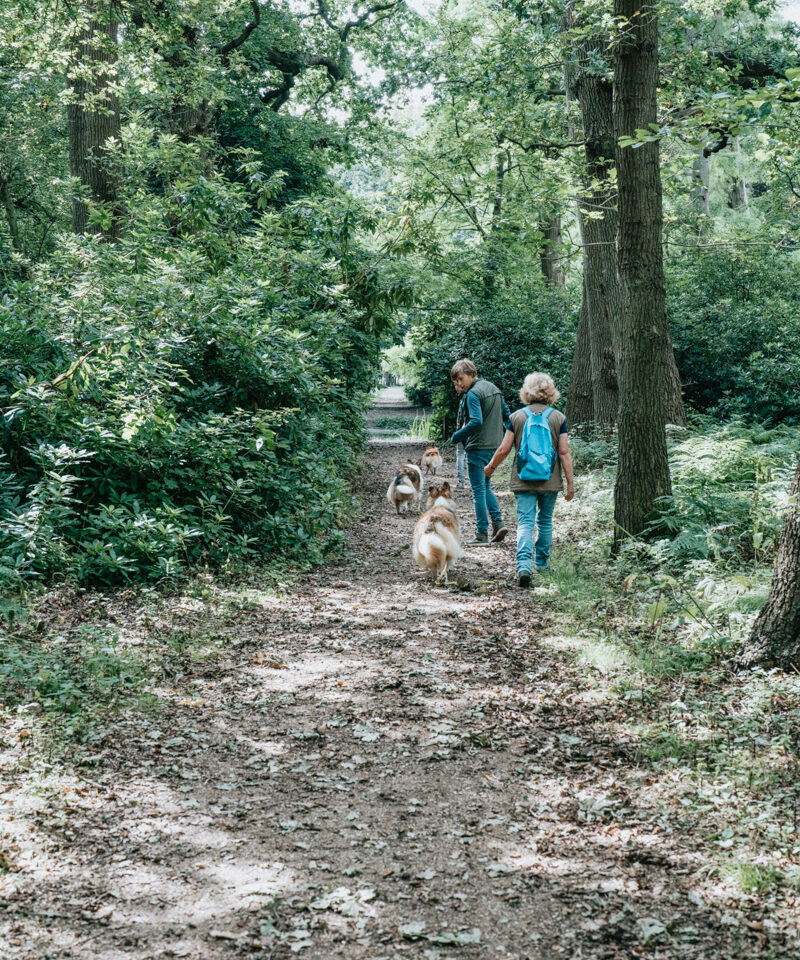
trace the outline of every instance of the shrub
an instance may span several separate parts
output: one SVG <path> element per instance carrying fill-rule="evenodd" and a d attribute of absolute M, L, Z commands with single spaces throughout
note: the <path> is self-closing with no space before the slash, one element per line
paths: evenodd
<path fill-rule="evenodd" d="M 687 401 L 698 410 L 723 418 L 741 417 L 752 423 L 800 423 L 800 289 L 796 259 L 790 254 L 760 248 L 734 249 L 681 257 L 669 263 L 667 283 L 667 307 L 674 340 L 675 353 Z"/>
<path fill-rule="evenodd" d="M 659 559 L 680 565 L 691 559 L 722 559 L 735 566 L 749 561 L 766 559 L 774 553 L 781 530 L 782 514 L 787 502 L 790 478 L 800 451 L 800 436 L 797 429 L 785 427 L 769 430 L 737 422 L 721 426 L 716 424 L 692 435 L 672 449 L 670 460 L 673 484 L 673 496 L 663 499 L 661 515 L 654 525 L 654 532 L 667 530 L 670 538 L 660 540 L 655 547 Z"/>
<path fill-rule="evenodd" d="M 363 438 L 363 407 L 377 371 L 381 334 L 404 290 L 390 275 L 371 268 L 357 238 L 375 224 L 347 198 L 297 202 L 253 218 L 240 186 L 199 178 L 183 190 L 193 193 L 192 223 L 203 220 L 203 231 L 188 229 L 176 237 L 164 232 L 169 217 L 157 218 L 158 198 L 130 199 L 133 225 L 120 244 L 109 245 L 90 238 L 62 238 L 52 259 L 33 280 L 10 285 L 0 305 L 5 347 L 0 373 L 0 405 L 5 409 L 0 466 L 0 549 L 5 557 L 0 578 L 65 576 L 105 583 L 134 578 L 157 579 L 177 575 L 189 565 L 276 556 L 314 562 L 342 541 L 341 528 L 351 506 L 346 474 Z"/>
<path fill-rule="evenodd" d="M 435 313 L 430 313 L 409 336 L 415 347 L 414 361 L 419 372 L 416 388 L 406 390 L 411 402 L 433 406 L 433 436 L 446 437 L 454 426 L 457 399 L 449 377 L 449 370 L 457 359 L 468 357 L 475 363 L 481 376 L 495 383 L 499 387 L 512 410 L 519 407 L 518 392 L 526 374 L 536 370 L 548 371 L 564 395 L 567 388 L 577 323 L 579 291 L 549 288 L 541 284 L 531 284 L 499 295 L 491 300 L 454 301 Z"/>

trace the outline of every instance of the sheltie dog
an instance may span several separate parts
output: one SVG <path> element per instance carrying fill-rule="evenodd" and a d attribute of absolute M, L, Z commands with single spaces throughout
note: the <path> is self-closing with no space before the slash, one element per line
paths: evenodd
<path fill-rule="evenodd" d="M 428 508 L 419 519 L 414 530 L 412 550 L 414 558 L 419 565 L 428 570 L 436 572 L 436 582 L 447 581 L 447 571 L 463 554 L 460 538 L 460 528 L 452 496 L 450 484 L 445 481 L 429 487 Z"/>
<path fill-rule="evenodd" d="M 419 503 L 420 499 L 420 493 L 422 481 L 422 474 L 420 469 L 417 465 L 410 463 L 404 463 L 391 483 L 387 491 L 387 500 L 394 505 L 398 515 L 406 510 L 409 504 Z"/>
<path fill-rule="evenodd" d="M 435 445 L 429 445 L 426 449 L 420 461 L 420 465 L 425 468 L 426 475 L 431 471 L 435 477 L 437 469 L 441 468 L 443 461 L 440 453 Z"/>

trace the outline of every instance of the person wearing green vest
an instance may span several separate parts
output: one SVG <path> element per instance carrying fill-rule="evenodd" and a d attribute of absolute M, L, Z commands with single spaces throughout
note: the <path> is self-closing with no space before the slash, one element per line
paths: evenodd
<path fill-rule="evenodd" d="M 498 503 L 484 470 L 502 440 L 510 418 L 510 412 L 498 388 L 490 382 L 478 377 L 477 367 L 467 358 L 455 363 L 450 372 L 450 376 L 457 391 L 464 395 L 468 419 L 465 425 L 450 437 L 453 444 L 463 443 L 466 449 L 467 467 L 472 493 L 476 519 L 476 537 L 472 544 L 485 544 L 489 542 L 488 528 L 490 517 L 492 522 L 492 543 L 500 543 L 509 532 L 504 524 Z"/>

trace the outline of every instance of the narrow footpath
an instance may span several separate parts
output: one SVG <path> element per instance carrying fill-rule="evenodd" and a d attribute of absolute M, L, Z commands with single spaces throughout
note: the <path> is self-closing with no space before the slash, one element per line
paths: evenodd
<path fill-rule="evenodd" d="M 39 770 L 39 795 L 30 795 L 35 770 L 5 786 L 7 801 L 28 806 L 14 820 L 21 866 L 6 876 L 0 918 L 2 958 L 196 958 L 202 960 L 249 957 L 367 960 L 449 957 L 548 960 L 552 958 L 733 958 L 744 948 L 743 934 L 690 894 L 686 879 L 703 861 L 684 835 L 679 842 L 663 812 L 649 807 L 642 789 L 648 774 L 627 744 L 616 740 L 612 705 L 584 693 L 584 667 L 561 648 L 542 599 L 546 584 L 524 594 L 515 587 L 512 543 L 470 551 L 454 572 L 454 584 L 437 587 L 412 564 L 409 547 L 415 516 L 395 517 L 384 496 L 396 465 L 423 447 L 374 443 L 363 479 L 363 511 L 352 529 L 349 554 L 275 593 L 254 585 L 196 590 L 180 600 L 131 601 L 132 594 L 78 595 L 63 612 L 65 626 L 113 618 L 123 634 L 138 629 L 217 641 L 221 655 L 185 668 L 144 716 L 140 710 L 116 718 L 106 739 L 76 756 L 74 769 Z M 471 534 L 469 490 L 458 496 L 467 532 Z M 443 475 L 454 480 L 453 452 L 448 450 Z"/>

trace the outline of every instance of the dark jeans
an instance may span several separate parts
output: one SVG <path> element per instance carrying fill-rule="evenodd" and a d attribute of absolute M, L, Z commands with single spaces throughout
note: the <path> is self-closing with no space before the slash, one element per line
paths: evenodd
<path fill-rule="evenodd" d="M 495 450 L 467 450 L 467 470 L 472 492 L 478 533 L 488 533 L 488 519 L 490 515 L 494 525 L 498 527 L 502 525 L 502 515 L 497 501 L 490 484 L 490 480 L 484 473 L 484 468 L 492 458 Z"/>

